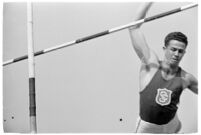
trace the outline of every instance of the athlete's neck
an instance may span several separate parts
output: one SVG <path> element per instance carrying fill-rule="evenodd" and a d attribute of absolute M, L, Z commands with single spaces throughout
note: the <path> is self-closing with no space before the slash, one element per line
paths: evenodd
<path fill-rule="evenodd" d="M 176 74 L 179 68 L 179 66 L 177 65 L 172 65 L 164 61 L 163 60 L 161 65 L 162 67 L 162 71 L 166 73 L 168 75 L 172 75 Z"/>

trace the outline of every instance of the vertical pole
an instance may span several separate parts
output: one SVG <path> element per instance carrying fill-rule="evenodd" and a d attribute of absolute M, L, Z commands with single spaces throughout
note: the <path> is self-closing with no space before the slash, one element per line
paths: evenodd
<path fill-rule="evenodd" d="M 29 104 L 30 122 L 30 132 L 33 133 L 37 133 L 36 120 L 36 108 L 35 91 L 35 70 L 34 55 L 33 38 L 33 14 L 32 3 L 27 2 L 27 33 L 28 51 L 28 59 L 29 77 Z"/>

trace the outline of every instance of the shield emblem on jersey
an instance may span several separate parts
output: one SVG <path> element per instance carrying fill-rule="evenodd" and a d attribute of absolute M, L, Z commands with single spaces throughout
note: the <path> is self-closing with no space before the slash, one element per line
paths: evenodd
<path fill-rule="evenodd" d="M 161 88 L 157 89 L 157 94 L 155 99 L 156 103 L 157 103 L 162 106 L 169 105 L 171 101 L 171 97 L 172 91 L 165 88 L 161 89 L 159 89 Z"/>

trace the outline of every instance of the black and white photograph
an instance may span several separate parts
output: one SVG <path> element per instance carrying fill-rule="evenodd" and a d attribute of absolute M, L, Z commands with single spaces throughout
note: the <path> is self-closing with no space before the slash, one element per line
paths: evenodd
<path fill-rule="evenodd" d="M 166 2 L 150 1 L 142 2 L 138 1 L 120 2 L 58 2 L 2 2 L 2 108 L 2 128 L 4 133 L 137 133 L 164 134 L 179 134 L 198 133 L 198 12 L 199 4 L 195 2 Z"/>

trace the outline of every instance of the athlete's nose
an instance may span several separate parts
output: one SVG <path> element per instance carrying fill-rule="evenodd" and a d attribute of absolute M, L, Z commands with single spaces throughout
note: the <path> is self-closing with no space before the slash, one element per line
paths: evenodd
<path fill-rule="evenodd" d="M 179 56 L 179 50 L 175 51 L 174 55 L 177 56 Z"/>

